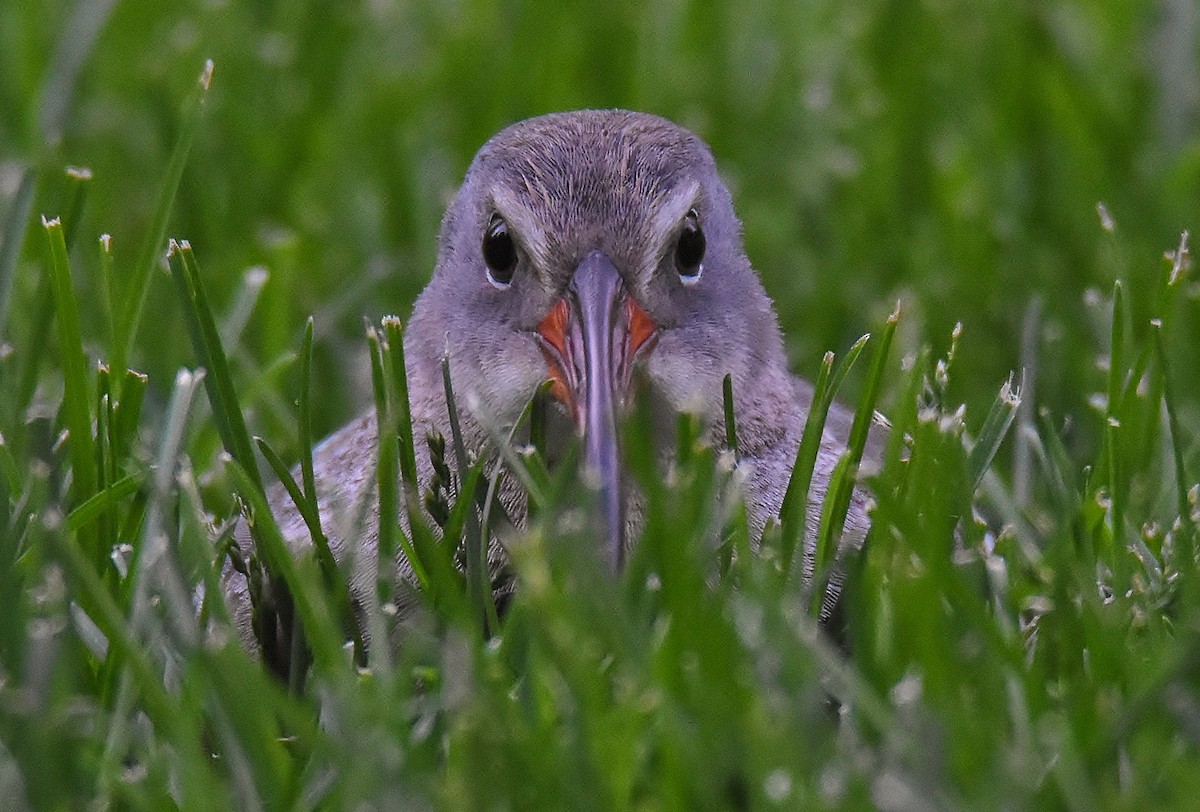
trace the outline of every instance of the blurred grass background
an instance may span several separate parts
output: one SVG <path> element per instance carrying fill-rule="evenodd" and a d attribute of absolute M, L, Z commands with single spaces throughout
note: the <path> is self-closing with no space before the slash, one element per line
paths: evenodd
<path fill-rule="evenodd" d="M 1168 286 L 1164 257 L 1200 212 L 1200 10 L 1186 0 L 1052 0 L 990 4 L 937 0 L 864 3 L 534 2 L 0 2 L 0 222 L 13 224 L 0 247 L 0 672 L 0 797 L 31 808 L 282 808 L 300 807 L 592 808 L 1186 808 L 1200 774 L 1200 598 L 1194 549 L 1200 403 L 1200 295 L 1193 277 Z M 692 128 L 712 145 L 743 218 L 749 254 L 776 301 L 796 370 L 812 376 L 825 349 L 841 352 L 903 301 L 895 354 L 916 364 L 890 364 L 882 407 L 912 432 L 908 464 L 895 457 L 879 481 L 878 531 L 852 580 L 853 648 L 845 657 L 815 636 L 793 582 L 780 585 L 768 556 L 713 584 L 705 524 L 716 487 L 704 454 L 649 514 L 659 525 L 620 584 L 597 576 L 578 548 L 535 533 L 514 557 L 522 583 L 500 641 L 484 642 L 446 618 L 418 621 L 393 661 L 362 673 L 317 657 L 311 691 L 289 695 L 229 641 L 198 644 L 189 603 L 168 589 L 209 579 L 216 527 L 232 514 L 229 474 L 196 380 L 175 373 L 198 363 L 171 280 L 155 271 L 130 365 L 149 374 L 140 430 L 133 439 L 105 423 L 93 361 L 114 356 L 106 300 L 128 298 L 177 141 L 193 127 L 187 103 L 207 58 L 216 71 L 166 228 L 194 247 L 252 432 L 296 458 L 297 350 L 308 314 L 316 318 L 315 432 L 319 436 L 372 403 L 362 318 L 405 312 L 431 272 L 439 217 L 474 151 L 492 132 L 526 115 L 585 106 L 625 106 L 659 113 Z M 1030 412 L 1018 420 L 1028 463 L 1012 466 L 1007 445 L 984 483 L 991 518 L 1007 523 L 993 556 L 971 526 L 953 549 L 953 521 L 972 501 L 958 402 L 974 430 L 1010 370 L 1037 367 L 1025 385 Z M 52 328 L 64 320 L 45 236 L 69 246 L 97 445 L 114 438 L 113 478 L 82 486 L 68 393 L 78 352 Z M 962 322 L 949 381 L 932 370 Z M 95 240 L 112 234 L 111 281 Z M 1149 317 L 1166 320 L 1159 357 Z M 164 532 L 170 555 L 142 555 Z M 868 364 L 859 364 L 846 395 L 851 402 Z M 327 650 L 341 639 L 305 628 Z M 75 549 L 100 553 L 91 571 Z"/>
<path fill-rule="evenodd" d="M 476 147 L 503 125 L 531 114 L 588 106 L 625 106 L 659 113 L 692 128 L 712 145 L 744 221 L 748 251 L 777 304 L 797 369 L 812 374 L 824 349 L 842 349 L 904 299 L 908 352 L 923 340 L 944 351 L 954 322 L 964 322 L 956 395 L 970 402 L 988 399 L 1019 359 L 1024 313 L 1034 298 L 1044 301 L 1039 399 L 1061 415 L 1079 411 L 1100 378 L 1093 366 L 1099 337 L 1083 294 L 1124 274 L 1136 290 L 1156 278 L 1160 254 L 1196 223 L 1200 169 L 1196 8 L 1179 0 L 977 4 L 941 2 L 711 4 L 676 0 L 646 3 L 376 2 L 323 5 L 294 2 L 51 3 L 0 4 L 0 206 L 12 201 L 23 166 L 40 170 L 35 212 L 61 213 L 64 164 L 87 166 L 95 174 L 78 228 L 80 267 L 94 267 L 92 240 L 103 231 L 114 235 L 118 286 L 136 257 L 179 126 L 180 105 L 207 57 L 216 63 L 213 91 L 171 218 L 171 233 L 187 236 L 200 253 L 219 310 L 229 305 L 247 267 L 261 264 L 271 274 L 242 345 L 264 367 L 294 345 L 305 316 L 315 314 L 318 340 L 318 427 L 331 428 L 370 401 L 360 340 L 362 314 L 404 313 L 431 270 L 440 215 Z M 43 91 L 69 18 L 112 6 L 70 98 L 45 98 Z M 157 386 L 190 357 L 167 283 L 152 285 L 153 349 L 132 360 Z M 36 274 L 21 271 L 7 341 L 27 333 Z M 61 133 L 44 133 L 38 115 L 49 104 L 67 106 Z M 1116 222 L 1119 240 L 1103 239 L 1095 206 L 1102 200 Z M 95 274 L 81 273 L 85 292 Z"/>

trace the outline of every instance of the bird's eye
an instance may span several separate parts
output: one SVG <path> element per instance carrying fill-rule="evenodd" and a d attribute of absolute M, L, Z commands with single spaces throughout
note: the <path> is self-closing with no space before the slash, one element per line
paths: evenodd
<path fill-rule="evenodd" d="M 502 289 L 507 288 L 511 283 L 517 263 L 517 251 L 506 222 L 497 215 L 493 216 L 484 234 L 482 244 L 482 253 L 486 264 L 489 281 L 496 287 Z"/>
<path fill-rule="evenodd" d="M 682 282 L 686 285 L 694 284 L 699 280 L 703 267 L 703 262 L 706 246 L 706 240 L 699 223 L 699 219 L 695 210 L 691 210 L 685 217 L 675 250 L 675 259 L 676 269 Z"/>

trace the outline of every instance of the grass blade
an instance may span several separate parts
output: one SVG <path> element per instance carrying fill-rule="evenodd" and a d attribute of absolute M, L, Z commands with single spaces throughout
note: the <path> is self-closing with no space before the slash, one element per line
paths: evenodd
<path fill-rule="evenodd" d="M 72 533 L 78 532 L 90 522 L 94 521 L 107 511 L 113 508 L 126 498 L 137 492 L 144 480 L 144 475 L 140 472 L 124 476 L 98 492 L 72 510 L 67 516 L 66 523 L 68 531 Z"/>
<path fill-rule="evenodd" d="M 167 259 L 180 298 L 194 351 L 200 364 L 207 372 L 204 382 L 212 407 L 214 420 L 226 450 L 251 478 L 261 493 L 263 484 L 257 468 L 252 446 L 227 360 L 190 244 L 186 241 L 171 240 Z"/>
<path fill-rule="evenodd" d="M 839 542 L 857 479 L 858 470 L 865 448 L 891 346 L 901 314 L 898 306 L 889 317 L 877 343 L 864 390 L 859 400 L 847 442 L 847 448 L 831 476 L 830 491 L 827 495 L 814 556 L 813 578 L 824 578 L 840 553 Z M 831 600 L 837 596 L 828 594 L 824 589 L 813 589 L 811 607 L 814 613 L 826 614 L 832 607 Z"/>
<path fill-rule="evenodd" d="M 120 314 L 116 338 L 112 350 L 112 367 L 118 371 L 124 369 L 133 353 L 153 271 L 161 256 L 162 248 L 167 233 L 169 218 L 191 147 L 202 122 L 205 103 L 213 75 L 213 61 L 207 59 L 192 95 L 185 105 L 181 129 L 166 170 L 166 175 L 155 202 L 153 219 L 139 253 Z M 241 461 L 248 471 L 254 471 L 252 457 L 244 457 Z M 247 438 L 246 451 L 250 451 Z"/>
<path fill-rule="evenodd" d="M 418 513 L 420 502 L 417 478 L 411 410 L 404 351 L 403 323 L 393 315 L 382 319 L 384 338 L 391 363 L 391 378 L 395 400 L 394 408 L 396 412 L 394 419 L 396 425 L 401 479 L 408 515 L 412 517 Z"/>
<path fill-rule="evenodd" d="M 812 399 L 780 513 L 783 577 L 788 577 L 797 546 L 803 548 L 806 530 L 808 496 L 829 410 L 843 381 L 870 340 L 870 334 L 860 337 L 850 348 L 835 370 L 833 353 L 826 353 L 814 385 Z M 806 559 L 803 575 L 809 579 L 814 572 Z"/>
<path fill-rule="evenodd" d="M 318 564 L 329 583 L 333 583 L 337 575 L 337 566 L 329 547 L 327 539 L 321 527 L 319 515 L 299 487 L 286 464 L 264 439 L 256 436 L 254 441 L 263 457 L 291 498 L 312 536 Z"/>
<path fill-rule="evenodd" d="M 780 532 L 782 576 L 786 579 L 790 571 L 796 548 L 803 547 L 806 529 L 808 495 L 832 396 L 831 378 L 835 356 L 833 352 L 825 352 L 814 386 L 812 399 L 781 508 L 779 526 Z M 852 351 L 850 358 L 858 355 Z M 806 578 L 812 573 L 805 571 Z"/>
<path fill-rule="evenodd" d="M 725 428 L 725 434 L 726 446 L 735 454 L 735 459 L 738 459 L 738 453 L 736 419 L 734 409 L 732 378 L 731 373 L 727 373 L 722 381 Z"/>
<path fill-rule="evenodd" d="M 397 520 L 399 513 L 396 470 L 395 429 L 385 375 L 383 338 L 372 325 L 368 330 L 373 388 L 376 402 L 377 440 L 377 477 L 378 511 L 376 583 L 380 605 L 386 605 L 390 600 L 396 548 Z M 404 551 L 410 558 L 418 583 L 424 588 L 428 588 L 428 577 L 407 544 Z"/>
<path fill-rule="evenodd" d="M 301 351 L 301 376 L 298 411 L 298 435 L 301 471 L 304 497 L 310 505 L 312 512 L 319 515 L 319 509 L 313 462 L 313 442 L 311 404 L 311 373 L 313 358 L 313 319 L 310 315 L 306 322 Z"/>
<path fill-rule="evenodd" d="M 78 307 L 73 286 L 62 225 L 58 219 L 48 220 L 43 216 L 43 224 L 47 237 L 51 260 L 49 266 L 55 306 L 64 379 L 63 421 L 70 434 L 70 452 L 72 463 L 73 490 L 75 501 L 80 504 L 97 492 L 96 452 L 93 439 L 86 357 L 82 342 Z M 88 549 L 89 556 L 99 571 L 104 568 L 107 555 L 98 536 L 89 532 L 81 534 L 81 540 Z"/>
<path fill-rule="evenodd" d="M 991 407 L 977 438 L 970 450 L 968 461 L 968 469 L 972 484 L 971 491 L 975 492 L 992 462 L 1011 426 L 1021 403 L 1021 385 L 1014 387 L 1012 376 L 1002 386 Z"/>
<path fill-rule="evenodd" d="M 110 436 L 113 446 L 111 452 L 113 459 L 123 459 L 128 455 L 134 441 L 137 437 L 143 402 L 149 379 L 147 375 L 126 369 L 123 384 L 120 389 L 120 398 L 114 406 Z"/>

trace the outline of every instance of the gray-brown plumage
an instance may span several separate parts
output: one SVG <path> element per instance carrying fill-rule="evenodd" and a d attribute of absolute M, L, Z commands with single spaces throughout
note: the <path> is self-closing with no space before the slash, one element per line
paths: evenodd
<path fill-rule="evenodd" d="M 811 387 L 789 374 L 775 312 L 744 252 L 738 220 L 707 146 L 690 132 L 658 117 L 625 111 L 583 111 L 542 116 L 510 126 L 481 147 L 442 222 L 437 264 L 431 281 L 416 302 L 404 339 L 415 437 L 434 431 L 450 438 L 440 361 L 447 352 L 464 440 L 473 453 L 484 453 L 498 426 L 511 426 L 540 383 L 553 376 L 561 430 L 583 432 L 586 464 L 600 482 L 605 531 L 603 555 L 618 567 L 628 545 L 635 543 L 636 527 L 627 527 L 615 433 L 635 367 L 646 384 L 640 390 L 665 428 L 674 426 L 676 412 L 697 413 L 716 447 L 724 444 L 722 378 L 732 374 L 740 457 L 747 474 L 745 493 L 752 533 L 757 536 L 769 518 L 778 515 L 811 398 Z M 370 600 L 377 521 L 374 511 L 375 421 L 371 414 L 332 434 L 316 451 L 315 466 L 324 527 L 338 560 L 354 557 L 352 592 L 357 601 Z M 809 517 L 816 517 L 851 418 L 837 405 L 831 412 L 810 493 Z M 297 551 L 309 546 L 309 533 L 281 488 L 270 497 L 286 537 Z M 241 633 L 250 644 L 250 609 L 244 578 L 228 570 L 225 584 Z M 859 544 L 868 528 L 864 493 L 857 492 L 850 507 L 843 543 Z M 432 473 L 427 453 L 417 445 L 422 490 Z M 510 490 L 504 498 L 520 518 L 521 496 Z M 349 532 L 366 509 L 365 536 Z"/>

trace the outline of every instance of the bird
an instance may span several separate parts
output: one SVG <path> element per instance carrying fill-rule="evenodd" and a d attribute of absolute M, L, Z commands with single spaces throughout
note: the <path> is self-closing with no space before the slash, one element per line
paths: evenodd
<path fill-rule="evenodd" d="M 777 314 L 743 246 L 742 228 L 709 146 L 689 130 L 656 115 L 624 110 L 582 110 L 537 116 L 509 125 L 486 142 L 475 156 L 441 223 L 433 276 L 415 302 L 403 338 L 414 436 L 452 436 L 442 365 L 446 358 L 463 442 L 472 455 L 486 454 L 499 426 L 513 426 L 538 388 L 549 382 L 556 442 L 582 437 L 582 466 L 597 486 L 598 554 L 616 571 L 636 541 L 636 524 L 623 478 L 617 430 L 634 397 L 643 398 L 657 425 L 674 427 L 677 414 L 694 414 L 713 448 L 725 448 L 723 379 L 730 375 L 747 518 L 754 539 L 779 514 L 813 395 L 812 385 L 790 373 Z M 339 563 L 357 548 L 373 558 L 378 540 L 375 416 L 368 413 L 338 430 L 313 450 L 322 528 Z M 805 546 L 811 553 L 822 499 L 847 441 L 853 414 L 835 402 L 829 411 L 810 488 Z M 224 589 L 237 631 L 247 646 L 255 646 L 247 575 L 225 566 Z M 309 530 L 283 489 L 276 484 L 267 495 L 285 540 L 296 553 L 312 548 Z M 860 547 L 869 529 L 869 493 L 857 485 L 849 504 L 841 545 Z M 349 590 L 356 605 L 371 600 L 374 564 L 351 567 Z M 418 453 L 417 480 L 424 489 L 434 474 L 429 453 Z M 511 486 L 504 500 L 520 526 L 525 505 L 521 495 Z M 244 556 L 252 543 L 244 527 L 235 540 Z M 400 554 L 397 576 L 411 579 L 411 566 Z M 492 539 L 491 559 L 503 560 L 503 543 Z"/>

